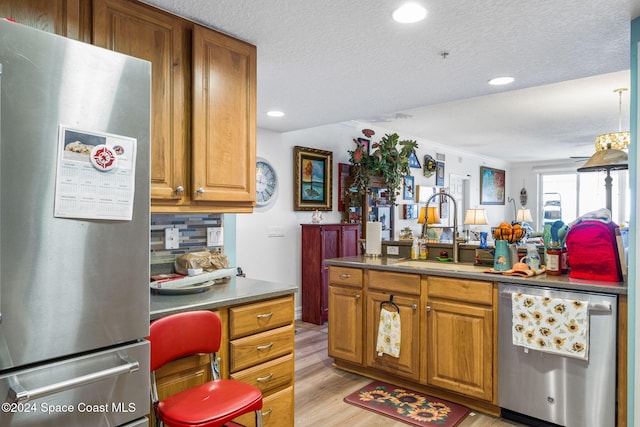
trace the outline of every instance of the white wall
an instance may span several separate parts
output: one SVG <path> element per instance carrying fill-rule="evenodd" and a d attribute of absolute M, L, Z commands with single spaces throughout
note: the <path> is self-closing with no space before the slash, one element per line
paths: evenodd
<path fill-rule="evenodd" d="M 300 285 L 301 267 L 300 263 L 301 241 L 300 223 L 311 223 L 311 212 L 293 210 L 293 149 L 296 145 L 324 150 L 333 151 L 333 212 L 323 212 L 323 223 L 336 223 L 342 221 L 342 212 L 337 211 L 338 189 L 337 163 L 348 163 L 348 151 L 355 149 L 354 138 L 363 137 L 360 123 L 347 122 L 280 134 L 261 129 L 257 133 L 257 155 L 269 161 L 275 167 L 279 182 L 279 191 L 276 199 L 270 206 L 255 209 L 253 214 L 237 214 L 236 219 L 236 252 L 237 266 L 242 267 L 247 277 Z M 419 145 L 417 155 L 422 165 L 425 153 L 436 157 L 436 152 L 445 154 L 445 186 L 449 185 L 449 173 L 470 177 L 470 187 L 471 207 L 479 205 L 479 167 L 486 166 L 506 170 L 506 191 L 509 196 L 518 198 L 522 180 L 518 179 L 515 183 L 505 162 L 456 151 L 433 142 L 401 134 L 400 139 L 416 139 Z M 484 205 L 490 224 L 487 228 L 498 225 L 501 221 L 512 221 L 513 205 Z M 435 186 L 435 177 L 425 178 L 420 169 L 412 169 L 416 185 Z M 408 225 L 418 232 L 420 228 L 416 221 L 396 221 L 395 232 Z M 387 133 L 395 131 L 373 126 L 375 133 L 371 141 L 376 142 Z M 269 229 L 275 227 L 282 231 L 283 237 L 268 237 Z M 301 305 L 299 292 L 296 296 L 297 318 Z"/>

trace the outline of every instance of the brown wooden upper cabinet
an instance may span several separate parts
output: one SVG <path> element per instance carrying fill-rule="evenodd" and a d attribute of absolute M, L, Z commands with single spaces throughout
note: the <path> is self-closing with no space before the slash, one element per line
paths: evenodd
<path fill-rule="evenodd" d="M 256 124 L 256 48 L 252 45 L 194 24 L 193 31 L 193 141 L 192 166 L 193 203 L 212 202 L 221 207 L 228 205 L 244 211 L 251 211 L 255 201 Z"/>
<path fill-rule="evenodd" d="M 91 39 L 90 25 L 91 21 L 91 0 L 1 0 L 0 5 L 0 17 L 13 19 L 22 24 L 45 31 L 90 43 Z"/>
<path fill-rule="evenodd" d="M 146 6 L 126 0 L 95 0 L 93 9 L 94 23 L 93 32 L 95 45 L 150 61 L 152 65 L 152 107 L 151 198 L 179 203 L 185 199 L 185 193 L 188 188 L 187 166 L 189 139 L 188 106 L 190 102 L 189 87 L 189 74 L 190 54 L 186 43 L 189 35 L 184 21 L 180 18 Z"/>
<path fill-rule="evenodd" d="M 251 212 L 255 203 L 256 115 L 256 48 L 252 45 L 199 25 L 151 6 L 132 0 L 1 0 L 0 16 L 12 18 L 23 24 L 150 61 L 152 66 L 151 210 L 157 212 Z"/>
<path fill-rule="evenodd" d="M 251 212 L 255 199 L 255 148 L 256 50 L 254 46 L 146 5 L 128 0 L 94 0 L 93 17 L 94 43 L 109 49 L 148 60 L 152 63 L 152 106 L 151 203 L 153 212 Z"/>

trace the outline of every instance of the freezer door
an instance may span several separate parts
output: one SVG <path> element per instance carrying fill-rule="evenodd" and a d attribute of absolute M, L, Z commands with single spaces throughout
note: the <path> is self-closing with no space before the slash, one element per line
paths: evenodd
<path fill-rule="evenodd" d="M 0 63 L 2 67 L 0 101 L 0 227 L 2 231 L 0 250 L 0 314 L 0 375 L 3 370 L 132 341 L 148 334 L 149 312 L 149 218 L 150 66 L 148 62 L 5 21 L 0 20 Z M 134 138 L 137 142 L 135 169 L 135 191 L 132 220 L 75 219 L 54 217 L 59 126 Z"/>
<path fill-rule="evenodd" d="M 119 426 L 139 422 L 149 413 L 149 342 L 144 340 L 134 344 L 23 370 L 0 376 L 0 395 L 4 398 L 0 411 L 0 426 L 41 427 L 50 426 L 83 427 Z"/>

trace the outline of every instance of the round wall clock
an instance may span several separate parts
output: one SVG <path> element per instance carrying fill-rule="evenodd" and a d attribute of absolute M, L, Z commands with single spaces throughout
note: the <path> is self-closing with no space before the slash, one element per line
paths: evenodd
<path fill-rule="evenodd" d="M 278 182 L 276 173 L 274 167 L 266 160 L 258 157 L 256 164 L 256 202 L 257 206 L 264 206 L 275 200 L 278 189 Z"/>

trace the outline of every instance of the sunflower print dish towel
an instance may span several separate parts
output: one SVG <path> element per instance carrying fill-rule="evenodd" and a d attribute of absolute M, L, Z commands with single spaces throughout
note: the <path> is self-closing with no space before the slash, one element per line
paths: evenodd
<path fill-rule="evenodd" d="M 588 360 L 589 322 L 588 301 L 583 301 L 555 298 L 513 293 L 512 298 L 512 341 L 514 345 L 555 354 Z"/>
<path fill-rule="evenodd" d="M 382 356 L 385 353 L 393 357 L 399 357 L 400 353 L 401 331 L 400 314 L 395 311 L 391 311 L 381 308 L 380 313 L 380 317 L 376 349 L 378 356 Z"/>

